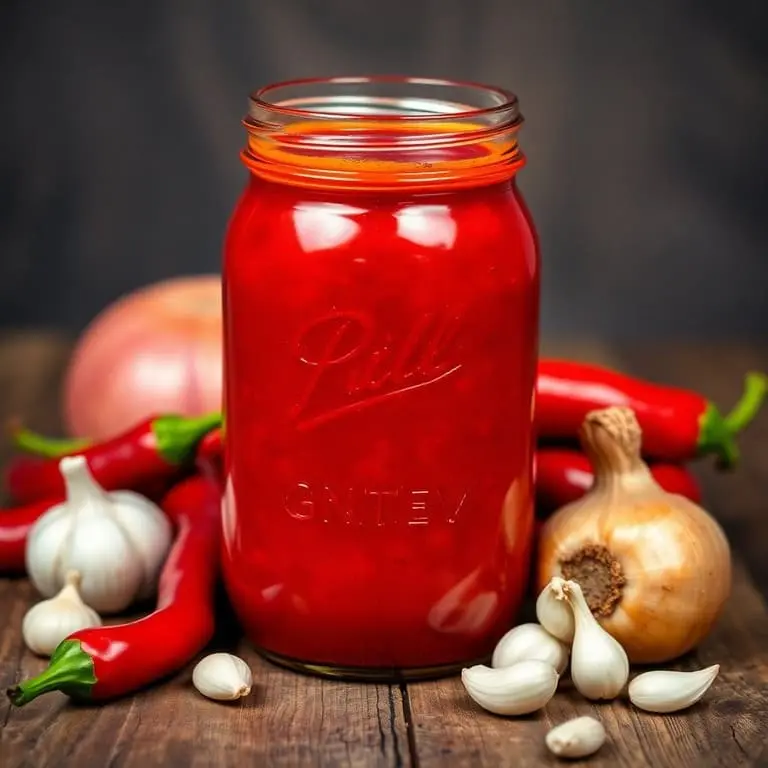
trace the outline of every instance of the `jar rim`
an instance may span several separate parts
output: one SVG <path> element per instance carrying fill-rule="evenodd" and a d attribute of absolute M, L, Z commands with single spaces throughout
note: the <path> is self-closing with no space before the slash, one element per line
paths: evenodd
<path fill-rule="evenodd" d="M 317 120 L 354 120 L 374 114 L 376 121 L 416 122 L 423 124 L 444 122 L 447 117 L 456 120 L 505 118 L 504 122 L 514 123 L 521 120 L 518 98 L 513 92 L 503 88 L 470 81 L 396 75 L 369 75 L 364 76 L 316 77 L 287 80 L 263 86 L 250 94 L 248 118 L 263 122 L 265 116 Z M 490 102 L 486 105 L 473 106 L 454 102 L 441 101 L 433 97 L 424 96 L 419 102 L 423 108 L 427 103 L 455 107 L 449 110 L 442 109 L 429 111 L 415 109 L 405 112 L 394 104 L 394 97 L 390 97 L 390 111 L 376 111 L 346 110 L 343 106 L 328 110 L 295 106 L 312 98 L 297 96 L 279 101 L 272 94 L 294 90 L 335 87 L 340 86 L 368 86 L 379 88 L 383 86 L 420 87 L 450 91 L 471 93 Z M 330 96 L 317 96 L 316 101 L 329 100 Z M 358 98 L 362 101 L 371 98 L 361 93 Z"/>
<path fill-rule="evenodd" d="M 249 137 L 240 158 L 252 172 L 268 180 L 321 187 L 336 186 L 376 189 L 459 187 L 508 180 L 525 161 L 515 137 L 523 121 L 515 94 L 503 89 L 475 83 L 442 79 L 393 75 L 294 79 L 266 86 L 251 94 L 248 114 L 242 121 Z"/>

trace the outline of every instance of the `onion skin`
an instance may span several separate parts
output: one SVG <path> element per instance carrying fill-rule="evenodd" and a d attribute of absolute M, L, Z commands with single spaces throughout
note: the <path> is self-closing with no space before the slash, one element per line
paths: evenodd
<path fill-rule="evenodd" d="M 87 437 L 95 441 L 106 439 L 159 412 L 195 416 L 220 410 L 222 402 L 222 319 L 220 274 L 176 278 L 154 284 L 127 295 L 107 308 L 95 318 L 80 338 L 69 363 L 64 382 L 63 409 L 65 427 L 70 435 Z"/>
<path fill-rule="evenodd" d="M 655 481 L 637 452 L 613 441 L 600 426 L 593 425 L 583 431 L 582 440 L 600 478 L 593 489 L 580 499 L 563 507 L 542 525 L 539 542 L 536 581 L 540 592 L 553 576 L 565 577 L 561 563 L 586 545 L 604 547 L 619 564 L 625 581 L 611 615 L 601 616 L 593 607 L 593 612 L 602 627 L 620 642 L 632 663 L 659 663 L 673 660 L 696 647 L 709 633 L 720 615 L 730 593 L 732 579 L 730 547 L 722 528 L 706 511 L 684 497 L 667 493 Z"/>

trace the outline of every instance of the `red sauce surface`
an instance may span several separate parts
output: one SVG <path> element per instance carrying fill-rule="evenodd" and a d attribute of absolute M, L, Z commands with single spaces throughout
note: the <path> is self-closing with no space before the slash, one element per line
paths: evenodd
<path fill-rule="evenodd" d="M 226 485 L 224 509 L 224 573 L 231 600 L 251 641 L 267 651 L 306 662 L 349 667 L 408 668 L 465 663 L 486 655 L 512 622 L 526 586 L 533 522 L 531 475 L 533 397 L 538 337 L 538 252 L 532 225 L 513 181 L 459 190 L 356 192 L 278 183 L 253 175 L 234 213 L 226 240 L 224 274 L 225 337 Z"/>

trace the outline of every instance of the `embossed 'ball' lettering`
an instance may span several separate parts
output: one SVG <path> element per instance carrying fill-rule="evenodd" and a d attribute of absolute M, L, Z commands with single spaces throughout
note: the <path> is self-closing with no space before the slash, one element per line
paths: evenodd
<path fill-rule="evenodd" d="M 451 314 L 429 313 L 423 315 L 399 334 L 379 331 L 372 316 L 361 312 L 336 312 L 312 322 L 300 335 L 298 344 L 300 360 L 306 370 L 306 380 L 293 412 L 297 427 L 302 430 L 314 427 L 347 413 L 357 411 L 401 394 L 439 381 L 461 369 L 460 336 L 456 316 Z"/>

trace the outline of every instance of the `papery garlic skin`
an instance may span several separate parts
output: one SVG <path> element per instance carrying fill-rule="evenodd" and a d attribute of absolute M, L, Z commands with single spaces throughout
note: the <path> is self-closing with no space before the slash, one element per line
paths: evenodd
<path fill-rule="evenodd" d="M 582 498 L 560 509 L 546 520 L 539 535 L 537 583 L 542 590 L 554 576 L 586 583 L 586 569 L 591 566 L 601 578 L 593 578 L 584 593 L 598 622 L 621 643 L 632 663 L 662 663 L 677 658 L 697 646 L 708 635 L 721 613 L 731 589 L 732 577 L 730 547 L 721 526 L 705 510 L 682 496 L 667 493 L 655 480 L 641 456 L 641 432 L 634 414 L 627 408 L 610 408 L 588 413 L 581 433 L 582 444 L 595 469 L 595 484 Z"/>
<path fill-rule="evenodd" d="M 22 621 L 22 635 L 28 649 L 41 656 L 50 656 L 59 644 L 63 640 L 73 632 L 90 627 L 100 626 L 102 622 L 98 614 L 82 601 L 77 589 L 80 579 L 78 574 L 74 572 L 67 575 L 67 583 L 55 596 L 37 603 L 28 610 Z"/>
<path fill-rule="evenodd" d="M 672 671 L 652 671 L 641 674 L 632 680 L 628 688 L 629 699 L 638 708 L 649 712 L 660 713 L 669 713 L 688 708 L 700 700 L 711 686 L 719 672 L 719 665 L 713 665 L 704 669 L 690 672 Z"/>
<path fill-rule="evenodd" d="M 571 677 L 577 690 L 588 699 L 613 699 L 620 694 L 627 682 L 629 674 L 629 663 L 627 655 L 621 645 L 599 625 L 591 613 L 578 583 L 569 581 L 564 584 L 564 591 L 573 609 L 575 621 L 575 632 L 571 652 Z"/>
<path fill-rule="evenodd" d="M 555 755 L 566 758 L 579 758 L 591 755 L 598 751 L 606 741 L 606 733 L 602 724 L 594 718 L 587 716 L 582 716 L 562 723 L 552 728 L 545 737 L 546 746 Z"/>
<path fill-rule="evenodd" d="M 470 697 L 480 706 L 493 713 L 507 716 L 528 714 L 544 707 L 553 698 L 560 677 L 551 665 L 538 660 L 526 660 L 509 667 L 495 669 L 484 665 L 476 665 L 462 670 L 461 680 Z"/>
<path fill-rule="evenodd" d="M 554 667 L 558 675 L 562 675 L 568 663 L 569 651 L 566 646 L 546 631 L 541 625 L 534 623 L 526 623 L 517 626 L 508 631 L 498 642 L 493 652 L 491 664 L 492 668 L 499 668 L 508 667 L 525 660 L 539 660 L 547 663 Z"/>
<path fill-rule="evenodd" d="M 575 625 L 572 608 L 563 594 L 562 585 L 565 579 L 555 576 L 541 590 L 536 602 L 536 615 L 539 622 L 549 634 L 564 643 L 571 644 L 573 640 Z"/>
<path fill-rule="evenodd" d="M 222 652 L 210 654 L 198 662 L 194 668 L 192 678 L 193 684 L 200 693 L 210 699 L 221 701 L 232 701 L 249 695 L 252 685 L 252 673 L 245 661 L 234 655 Z"/>
<path fill-rule="evenodd" d="M 94 481 L 84 456 L 63 457 L 59 463 L 67 491 L 67 499 L 46 512 L 30 530 L 26 552 L 26 568 L 32 582 L 43 596 L 52 596 L 62 587 L 69 570 L 81 573 L 80 593 L 85 603 L 101 614 L 116 613 L 125 609 L 138 599 L 149 597 L 155 591 L 158 575 L 171 543 L 172 533 L 170 524 L 158 506 L 142 495 L 129 491 L 106 492 Z"/>

